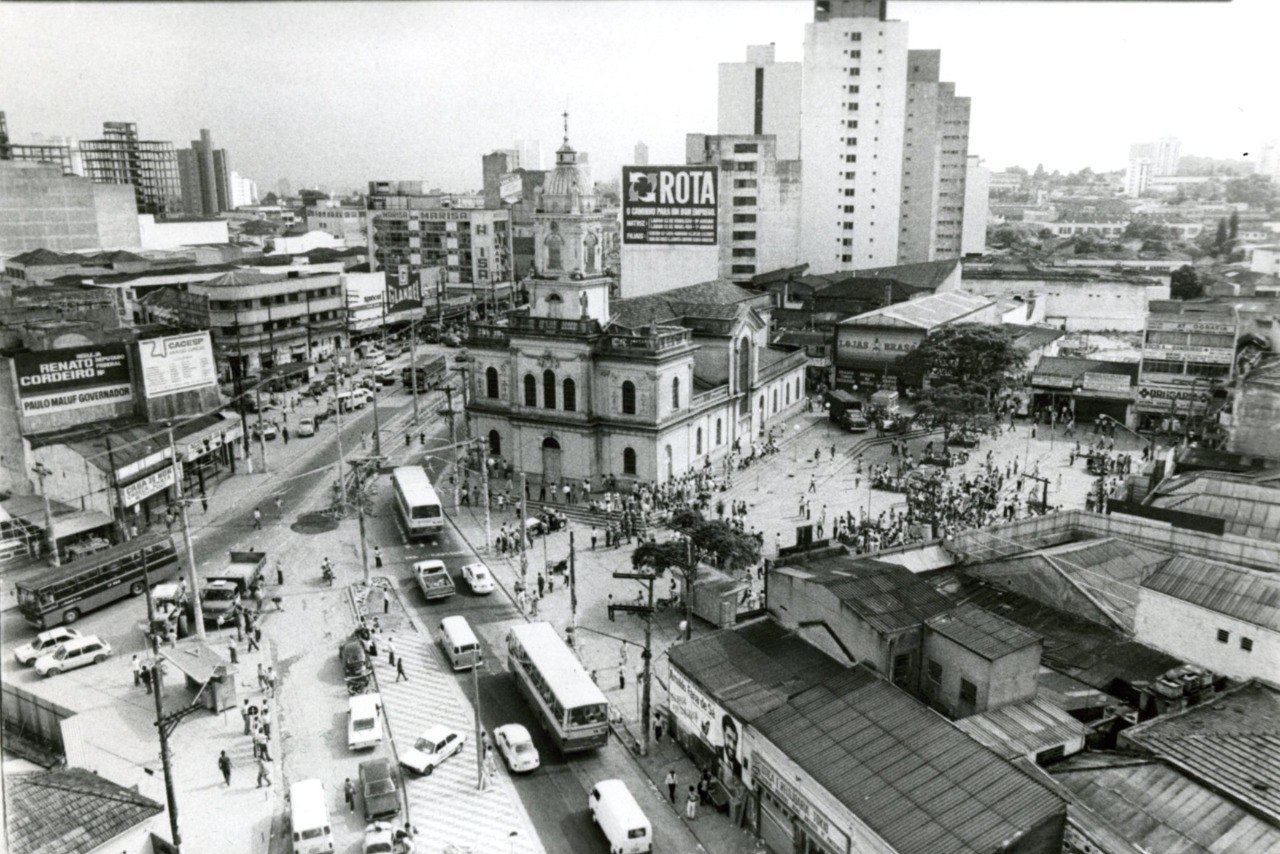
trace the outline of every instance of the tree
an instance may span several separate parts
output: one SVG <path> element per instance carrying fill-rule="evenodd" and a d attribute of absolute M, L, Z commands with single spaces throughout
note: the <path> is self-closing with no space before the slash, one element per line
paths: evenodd
<path fill-rule="evenodd" d="M 1245 203 L 1254 208 L 1270 210 L 1276 207 L 1280 202 L 1276 186 L 1270 177 L 1255 174 L 1240 178 L 1234 178 L 1226 181 L 1224 188 L 1225 200 L 1230 203 Z"/>
<path fill-rule="evenodd" d="M 923 390 L 916 400 L 917 416 L 926 423 L 942 429 L 944 433 L 944 444 L 948 442 L 953 432 L 966 431 L 984 432 L 993 426 L 995 419 L 988 396 L 980 386 L 967 387 L 955 384 L 932 385 Z"/>
<path fill-rule="evenodd" d="M 1216 235 L 1214 243 L 1215 253 L 1220 254 L 1226 251 L 1229 239 L 1228 234 L 1228 227 L 1225 219 L 1220 218 L 1217 223 Z"/>
<path fill-rule="evenodd" d="M 1012 334 L 1004 328 L 975 323 L 961 323 L 943 327 L 931 333 L 909 357 L 919 360 L 918 366 L 933 385 L 957 385 L 968 392 L 978 388 L 985 389 L 989 398 L 1013 383 L 1016 376 L 1021 374 L 1026 362 L 1026 354 L 1015 345 Z"/>
<path fill-rule="evenodd" d="M 1194 268 L 1189 265 L 1184 265 L 1171 274 L 1171 298 L 1185 300 L 1198 298 L 1203 295 L 1204 289 Z"/>
<path fill-rule="evenodd" d="M 1239 211 L 1233 210 L 1230 215 L 1228 222 L 1228 231 L 1230 240 L 1234 241 L 1238 238 L 1239 222 Z"/>

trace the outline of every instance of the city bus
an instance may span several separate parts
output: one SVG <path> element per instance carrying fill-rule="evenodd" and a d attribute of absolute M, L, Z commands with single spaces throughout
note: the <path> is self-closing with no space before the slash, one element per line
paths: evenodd
<path fill-rule="evenodd" d="M 166 534 L 148 534 L 78 559 L 30 580 L 16 582 L 16 588 L 20 611 L 28 623 L 42 630 L 75 622 L 84 614 L 126 597 L 142 595 L 148 582 L 152 584 L 176 577 L 179 567 L 178 554 L 171 537 Z"/>
<path fill-rule="evenodd" d="M 538 715 L 543 727 L 564 754 L 598 748 L 606 743 L 608 735 L 608 700 L 549 622 L 517 624 L 509 630 L 507 641 L 510 667 L 515 676 L 518 688 Z"/>
<path fill-rule="evenodd" d="M 444 519 L 440 500 L 424 468 L 420 466 L 402 466 L 394 469 L 392 473 L 393 491 L 401 522 L 408 537 L 438 537 L 444 527 Z"/>

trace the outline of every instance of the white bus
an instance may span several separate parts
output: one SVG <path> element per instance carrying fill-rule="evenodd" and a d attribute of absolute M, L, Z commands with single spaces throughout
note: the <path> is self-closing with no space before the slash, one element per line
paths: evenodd
<path fill-rule="evenodd" d="M 393 491 L 401 521 L 407 534 L 411 538 L 428 536 L 437 538 L 443 529 L 444 521 L 440 500 L 424 468 L 420 466 L 404 466 L 393 469 L 392 476 Z"/>
<path fill-rule="evenodd" d="M 562 753 L 590 750 L 605 745 L 608 735 L 608 700 L 549 622 L 514 625 L 509 631 L 507 639 L 510 666 L 521 692 L 539 716 L 544 729 L 556 742 Z"/>

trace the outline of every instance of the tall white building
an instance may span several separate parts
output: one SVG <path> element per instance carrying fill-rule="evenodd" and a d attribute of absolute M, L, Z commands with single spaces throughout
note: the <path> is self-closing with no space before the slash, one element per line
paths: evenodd
<path fill-rule="evenodd" d="M 1271 177 L 1273 181 L 1280 182 L 1280 140 L 1273 139 L 1263 144 L 1260 157 L 1258 173 L 1264 176 Z"/>
<path fill-rule="evenodd" d="M 815 274 L 897 264 L 907 95 L 907 23 L 886 20 L 884 0 L 820 0 L 815 5 L 815 21 L 806 25 L 801 101 L 802 212 L 800 253 Z"/>
<path fill-rule="evenodd" d="M 1180 157 L 1180 139 L 1172 136 L 1167 136 L 1161 138 L 1154 143 L 1155 151 L 1153 162 L 1153 177 L 1172 176 L 1177 174 Z"/>
<path fill-rule="evenodd" d="M 641 166 L 645 166 L 649 165 L 649 147 L 643 142 L 637 142 L 634 149 L 632 165 Z"/>
<path fill-rule="evenodd" d="M 1125 177 L 1125 195 L 1131 198 L 1137 198 L 1143 195 L 1148 190 L 1154 169 L 1153 161 L 1146 157 L 1131 157 Z"/>
<path fill-rule="evenodd" d="M 259 201 L 257 183 L 250 179 L 245 178 L 233 171 L 230 177 L 230 183 L 231 205 L 233 209 L 238 207 L 258 204 Z"/>
<path fill-rule="evenodd" d="M 543 170 L 543 158 L 542 143 L 538 140 L 532 140 L 516 139 L 514 143 L 514 148 L 518 153 L 519 167 L 529 170 Z"/>
<path fill-rule="evenodd" d="M 980 157 L 970 154 L 967 158 L 964 193 L 963 229 L 961 247 L 962 255 L 984 254 L 986 245 L 986 235 L 989 213 L 990 170 L 981 164 Z"/>
<path fill-rule="evenodd" d="M 775 63 L 775 45 L 748 45 L 745 63 L 720 63 L 719 69 L 717 133 L 722 136 L 746 136 L 773 135 L 777 140 L 778 158 L 784 160 L 798 160 L 800 155 L 800 116 L 802 65 L 797 62 Z"/>

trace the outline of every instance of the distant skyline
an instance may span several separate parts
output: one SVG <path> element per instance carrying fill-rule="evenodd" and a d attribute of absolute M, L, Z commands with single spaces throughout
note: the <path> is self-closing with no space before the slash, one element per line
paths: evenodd
<path fill-rule="evenodd" d="M 685 133 L 715 133 L 717 64 L 743 60 L 747 44 L 776 43 L 779 61 L 799 61 L 813 3 L 800 0 L 641 2 L 549 2 L 135 4 L 0 4 L 2 108 L 17 142 L 36 134 L 95 138 L 104 121 L 136 121 L 142 136 L 186 145 L 207 127 L 237 173 L 257 181 L 264 195 L 283 177 L 295 187 L 357 188 L 374 179 L 418 179 L 456 192 L 480 188 L 480 155 L 522 139 L 541 140 L 548 166 L 561 139 L 561 111 L 569 109 L 571 142 L 590 154 L 594 179 L 610 180 L 631 160 L 636 139 L 648 143 L 651 163 L 683 162 Z M 1185 155 L 1252 160 L 1264 140 L 1280 136 L 1271 62 L 1280 11 L 1268 0 L 1203 3 L 922 2 L 890 2 L 889 17 L 909 21 L 911 48 L 942 49 L 942 76 L 973 101 L 970 150 L 994 169 L 1017 165 L 1063 171 L 1124 169 L 1130 143 L 1178 135 Z"/>

